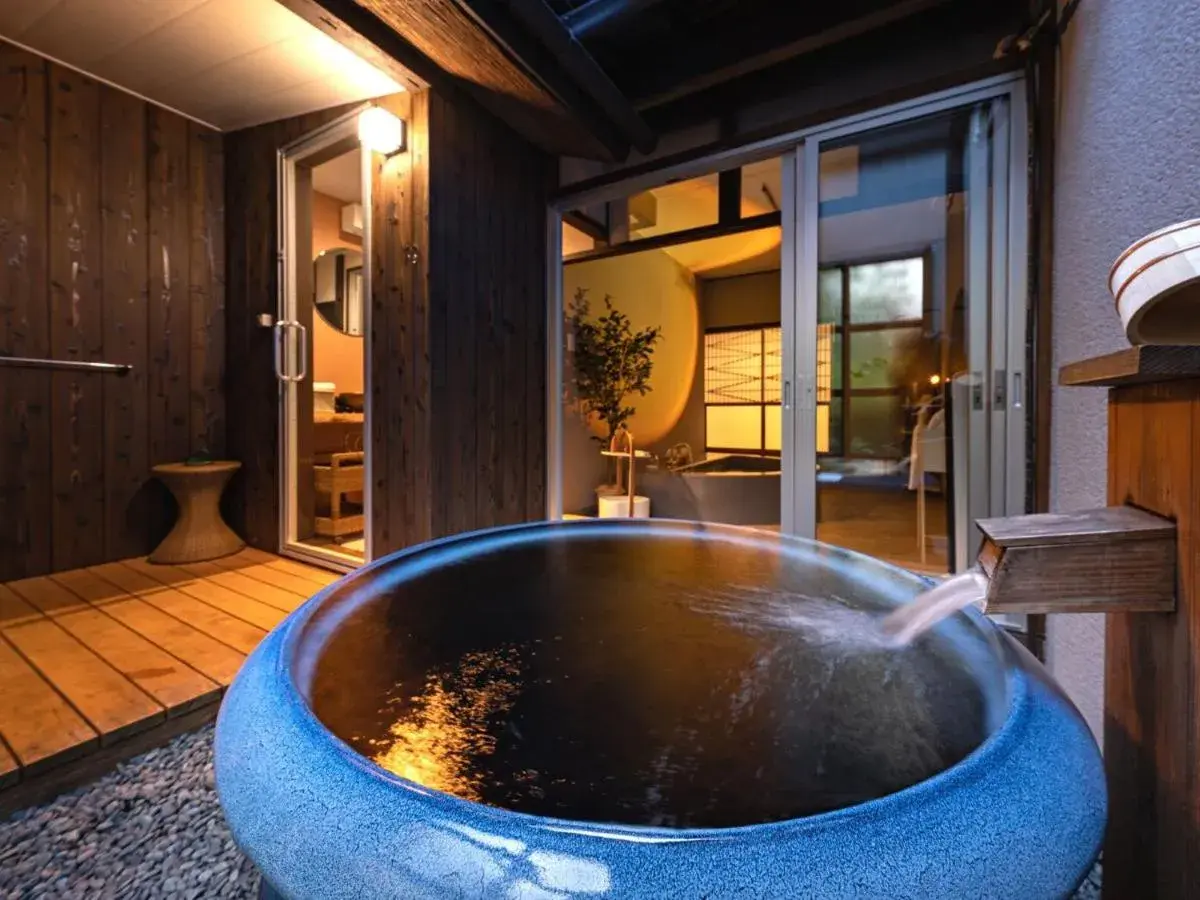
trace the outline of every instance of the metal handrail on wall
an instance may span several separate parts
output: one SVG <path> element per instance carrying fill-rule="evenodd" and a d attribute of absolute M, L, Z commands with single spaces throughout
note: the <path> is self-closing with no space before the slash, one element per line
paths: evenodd
<path fill-rule="evenodd" d="M 55 371 L 78 371 L 115 374 L 119 377 L 126 375 L 134 369 L 132 365 L 100 362 L 42 359 L 6 356 L 0 355 L 0 367 L 35 369 Z"/>

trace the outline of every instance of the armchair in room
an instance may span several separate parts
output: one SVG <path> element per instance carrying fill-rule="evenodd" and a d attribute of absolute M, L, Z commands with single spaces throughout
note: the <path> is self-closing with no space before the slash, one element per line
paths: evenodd
<path fill-rule="evenodd" d="M 359 413 L 320 414 L 315 418 L 313 432 L 313 475 L 318 507 L 314 522 L 316 535 L 337 539 L 362 533 L 366 524 L 362 511 L 362 494 L 365 483 L 365 456 L 363 448 L 363 415 Z M 353 503 L 354 511 L 349 513 L 344 506 Z"/>

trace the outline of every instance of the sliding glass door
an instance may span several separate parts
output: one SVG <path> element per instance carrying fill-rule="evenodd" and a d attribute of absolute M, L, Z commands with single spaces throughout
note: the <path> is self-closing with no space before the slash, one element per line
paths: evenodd
<path fill-rule="evenodd" d="M 586 324 L 607 310 L 626 316 L 633 331 L 649 328 L 657 335 L 649 394 L 633 396 L 630 428 L 645 453 L 637 483 L 649 498 L 644 514 L 748 525 L 812 537 L 937 576 L 971 566 L 980 541 L 974 520 L 1025 512 L 1026 133 L 1022 82 L 1008 77 L 837 122 L 668 172 L 642 176 L 566 200 L 551 223 L 553 309 L 550 323 L 549 515 L 596 515 L 598 493 L 612 481 L 608 434 L 579 393 L 578 371 L 589 358 Z"/>
<path fill-rule="evenodd" d="M 882 116 L 807 138 L 793 168 L 797 216 L 791 253 L 795 280 L 795 352 L 794 531 L 931 574 L 946 574 L 971 565 L 978 543 L 975 519 L 1024 512 L 1024 395 L 1025 324 L 1023 128 L 1015 132 L 1012 87 L 994 95 L 951 106 Z"/>

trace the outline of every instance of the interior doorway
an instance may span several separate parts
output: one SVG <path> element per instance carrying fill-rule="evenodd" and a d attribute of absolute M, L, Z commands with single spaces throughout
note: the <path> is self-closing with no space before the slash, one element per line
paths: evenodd
<path fill-rule="evenodd" d="M 281 551 L 342 569 L 354 568 L 370 558 L 368 473 L 370 468 L 369 413 L 366 402 L 370 331 L 370 267 L 364 263 L 369 253 L 371 210 L 369 169 L 357 133 L 357 115 L 344 118 L 282 150 L 280 160 L 281 269 L 279 315 L 275 325 L 276 373 L 280 383 L 281 433 Z"/>

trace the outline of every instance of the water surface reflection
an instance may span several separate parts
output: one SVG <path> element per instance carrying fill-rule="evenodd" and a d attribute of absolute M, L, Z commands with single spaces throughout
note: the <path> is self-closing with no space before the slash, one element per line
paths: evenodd
<path fill-rule="evenodd" d="M 477 802 L 561 818 L 681 827 L 751 824 L 829 810 L 893 792 L 960 760 L 981 740 L 985 729 L 982 694 L 956 656 L 928 637 L 899 652 L 880 645 L 874 625 L 881 603 L 843 568 L 800 563 L 759 547 L 722 541 L 618 539 L 587 535 L 561 540 L 519 544 L 421 573 L 355 610 L 330 639 L 316 667 L 311 689 L 312 708 L 329 728 L 379 765 L 415 782 Z"/>

